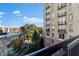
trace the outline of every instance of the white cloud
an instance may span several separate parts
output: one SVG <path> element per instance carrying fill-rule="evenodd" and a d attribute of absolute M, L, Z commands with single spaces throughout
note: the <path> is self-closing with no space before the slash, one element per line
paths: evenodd
<path fill-rule="evenodd" d="M 4 17 L 0 15 L 0 18 Z"/>
<path fill-rule="evenodd" d="M 13 11 L 13 14 L 20 16 L 21 15 L 21 11 L 19 10 L 15 10 L 17 11 Z"/>
<path fill-rule="evenodd" d="M 14 25 L 10 25 L 9 28 L 20 28 L 20 26 Z"/>
<path fill-rule="evenodd" d="M 25 19 L 23 19 L 25 23 L 32 24 L 32 23 L 38 26 L 43 26 L 43 19 L 39 18 L 33 18 L 35 17 L 29 18 L 24 16 L 23 18 Z"/>
<path fill-rule="evenodd" d="M 24 22 L 31 23 L 42 23 L 43 21 L 43 20 L 39 18 L 36 18 L 32 17 L 34 18 L 29 18 L 24 16 Z"/>
<path fill-rule="evenodd" d="M 4 13 L 5 12 L 0 12 L 0 15 L 3 15 Z"/>
<path fill-rule="evenodd" d="M 16 14 L 19 14 L 20 12 L 21 11 L 17 10 L 12 13 Z"/>
<path fill-rule="evenodd" d="M 25 16 L 22 18 L 27 19 L 27 17 Z"/>

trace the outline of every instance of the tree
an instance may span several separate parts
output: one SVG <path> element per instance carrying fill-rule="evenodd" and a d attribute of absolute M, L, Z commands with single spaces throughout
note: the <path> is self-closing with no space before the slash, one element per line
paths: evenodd
<path fill-rule="evenodd" d="M 0 29 L 0 35 L 4 34 L 3 33 L 2 29 L 1 31 Z"/>
<path fill-rule="evenodd" d="M 41 48 L 44 48 L 44 38 L 45 37 L 41 36 Z"/>
<path fill-rule="evenodd" d="M 32 36 L 32 42 L 35 46 L 36 50 L 40 49 L 41 45 L 40 47 L 40 37 L 39 33 L 35 30 Z"/>
<path fill-rule="evenodd" d="M 40 34 L 44 34 L 43 33 L 42 27 L 38 27 L 38 30 Z"/>
<path fill-rule="evenodd" d="M 14 50 L 18 51 L 21 47 L 21 40 L 17 39 L 13 39 L 11 42 L 12 47 L 13 45 Z"/>

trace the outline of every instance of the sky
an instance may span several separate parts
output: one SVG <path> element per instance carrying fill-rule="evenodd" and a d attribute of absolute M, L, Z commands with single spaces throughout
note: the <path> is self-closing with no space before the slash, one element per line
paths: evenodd
<path fill-rule="evenodd" d="M 22 26 L 26 24 L 32 24 L 32 23 L 38 26 L 43 26 L 43 14 L 44 16 L 43 12 L 44 14 L 43 4 L 39 3 L 0 3 L 0 24 L 3 25 L 11 27 L 18 27 Z"/>

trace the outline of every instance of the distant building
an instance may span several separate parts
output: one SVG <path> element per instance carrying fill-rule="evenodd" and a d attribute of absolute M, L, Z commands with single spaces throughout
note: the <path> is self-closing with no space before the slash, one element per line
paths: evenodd
<path fill-rule="evenodd" d="M 7 26 L 1 25 L 0 26 L 0 31 L 1 29 L 4 33 L 7 32 L 8 32 L 8 30 Z"/>
<path fill-rule="evenodd" d="M 19 28 L 10 28 L 9 27 L 8 32 L 21 32 L 21 29 Z"/>

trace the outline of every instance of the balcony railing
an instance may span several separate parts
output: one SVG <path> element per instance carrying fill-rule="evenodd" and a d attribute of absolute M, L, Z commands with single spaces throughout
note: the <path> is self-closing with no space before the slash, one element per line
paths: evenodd
<path fill-rule="evenodd" d="M 26 39 L 25 38 L 24 34 L 19 32 L 20 33 L 8 33 L 4 35 L 0 35 L 0 55 L 4 56 L 5 55 L 6 56 L 11 54 L 12 52 L 10 49 L 12 48 L 11 44 L 10 44 L 12 40 L 17 39 L 22 40 Z"/>
<path fill-rule="evenodd" d="M 58 9 L 60 9 L 66 6 L 66 3 L 62 3 L 58 5 Z"/>
<path fill-rule="evenodd" d="M 47 27 L 46 32 L 50 32 L 50 29 L 48 28 Z"/>
<path fill-rule="evenodd" d="M 50 13 L 51 12 L 46 12 L 46 15 L 49 15 Z"/>
<path fill-rule="evenodd" d="M 66 23 L 66 21 L 58 21 L 58 25 L 65 25 Z"/>
<path fill-rule="evenodd" d="M 58 29 L 58 32 L 61 33 L 66 33 L 66 30 L 64 29 Z"/>
<path fill-rule="evenodd" d="M 50 24 L 46 24 L 46 26 L 50 26 Z"/>
<path fill-rule="evenodd" d="M 46 21 L 50 21 L 50 18 L 47 18 Z"/>
<path fill-rule="evenodd" d="M 50 7 L 49 3 L 46 7 L 46 9 L 49 9 Z"/>
<path fill-rule="evenodd" d="M 66 14 L 66 12 L 61 12 L 63 13 L 59 13 L 58 16 L 59 17 L 65 16 Z"/>
<path fill-rule="evenodd" d="M 44 48 L 29 54 L 26 56 L 52 56 L 50 55 L 58 56 L 56 55 L 61 56 L 78 56 L 79 54 L 79 35 L 74 37 L 73 37 L 65 40 L 57 44 L 47 47 Z"/>

